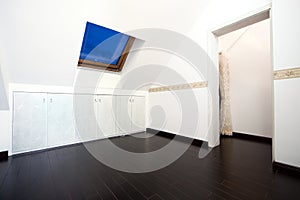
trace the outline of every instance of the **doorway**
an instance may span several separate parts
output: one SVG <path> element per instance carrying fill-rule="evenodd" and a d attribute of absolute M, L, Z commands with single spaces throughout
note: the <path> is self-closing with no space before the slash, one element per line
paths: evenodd
<path fill-rule="evenodd" d="M 268 138 L 273 138 L 273 70 L 271 60 L 271 22 L 270 15 L 271 5 L 268 5 L 235 21 L 219 27 L 212 31 L 212 43 L 209 47 L 213 57 L 219 64 L 219 54 L 221 51 L 228 64 L 228 69 L 230 76 L 228 83 L 229 89 L 227 97 L 230 96 L 230 104 L 228 109 L 230 116 L 227 112 L 227 118 L 231 123 L 231 131 L 235 133 L 258 136 Z M 222 116 L 220 119 L 220 132 L 222 129 Z M 226 130 L 228 133 L 228 126 Z"/>

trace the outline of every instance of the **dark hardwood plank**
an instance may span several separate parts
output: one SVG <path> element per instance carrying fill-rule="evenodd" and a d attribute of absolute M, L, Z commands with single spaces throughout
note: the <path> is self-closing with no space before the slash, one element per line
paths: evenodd
<path fill-rule="evenodd" d="M 148 198 L 154 195 L 156 193 L 152 191 L 151 188 L 139 179 L 133 174 L 127 173 L 122 173 L 122 176 L 136 188 L 141 194 L 147 198 Z"/>
<path fill-rule="evenodd" d="M 156 194 L 154 195 L 150 198 L 148 199 L 151 200 L 164 200 Z"/>
<path fill-rule="evenodd" d="M 2 187 L 2 185 L 9 169 L 12 159 L 10 158 L 6 161 L 0 161 L 0 191 Z"/>
<path fill-rule="evenodd" d="M 0 162 L 0 199 L 62 199 L 75 200 L 79 199 L 120 200 L 166 200 L 231 199 L 244 200 L 259 199 L 300 199 L 300 176 L 280 170 L 272 170 L 271 144 L 263 142 L 249 141 L 244 138 L 221 138 L 221 145 L 215 148 L 205 157 L 201 159 L 198 156 L 201 145 L 201 141 L 194 144 L 180 158 L 170 165 L 162 169 L 153 172 L 137 174 L 122 172 L 110 168 L 96 160 L 85 148 L 82 144 L 75 145 L 11 157 L 6 161 Z M 142 153 L 158 150 L 169 143 L 174 138 L 142 133 L 152 137 L 146 138 L 138 138 L 130 136 L 114 138 L 110 140 L 118 146 L 131 152 Z"/>

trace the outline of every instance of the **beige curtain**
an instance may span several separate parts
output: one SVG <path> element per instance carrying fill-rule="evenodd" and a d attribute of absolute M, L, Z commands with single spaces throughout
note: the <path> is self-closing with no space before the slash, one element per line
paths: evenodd
<path fill-rule="evenodd" d="M 228 60 L 223 52 L 219 53 L 219 64 L 220 84 L 220 126 L 221 134 L 224 135 L 232 135 L 232 123 L 231 118 L 230 97 L 230 74 Z"/>

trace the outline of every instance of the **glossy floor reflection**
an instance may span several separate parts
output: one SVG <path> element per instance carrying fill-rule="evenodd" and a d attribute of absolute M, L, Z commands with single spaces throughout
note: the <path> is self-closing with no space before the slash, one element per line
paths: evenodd
<path fill-rule="evenodd" d="M 75 145 L 51 150 L 13 157 L 8 160 L 0 163 L 0 199 L 31 199 L 108 199 L 161 200 L 224 199 L 300 199 L 300 176 L 273 171 L 271 160 L 271 145 L 267 143 L 250 141 L 234 138 L 221 138 L 221 146 L 214 148 L 209 155 L 202 159 L 198 159 L 199 147 L 192 145 L 181 158 L 167 167 L 151 173 L 134 174 L 116 171 L 100 163 L 89 154 L 83 145 Z M 134 152 L 145 152 L 154 151 L 169 143 L 171 139 L 155 135 L 149 138 L 137 138 L 130 136 L 114 138 L 112 142 L 124 149 Z"/>

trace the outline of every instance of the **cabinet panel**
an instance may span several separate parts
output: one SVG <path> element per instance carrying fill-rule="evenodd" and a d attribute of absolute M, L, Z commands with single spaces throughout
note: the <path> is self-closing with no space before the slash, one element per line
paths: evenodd
<path fill-rule="evenodd" d="M 117 116 L 116 117 L 117 120 L 116 121 L 117 130 L 119 135 L 123 135 L 127 134 L 131 132 L 131 109 L 130 96 L 119 96 L 115 98 L 117 98 L 116 109 Z"/>
<path fill-rule="evenodd" d="M 131 110 L 132 108 L 131 115 L 131 124 L 132 122 L 131 128 L 131 132 L 136 133 L 134 132 L 138 132 L 145 131 L 145 98 L 143 97 L 135 96 L 131 98 Z"/>
<path fill-rule="evenodd" d="M 96 95 L 77 95 L 74 99 L 74 114 L 75 118 L 76 132 L 81 142 L 93 140 L 97 139 L 97 127 L 96 114 L 97 108 L 96 99 Z"/>
<path fill-rule="evenodd" d="M 13 153 L 15 153 L 27 151 L 34 150 L 46 147 L 47 143 L 47 94 L 43 93 L 31 93 L 15 92 L 14 94 L 13 133 L 13 142 L 12 147 Z"/>
<path fill-rule="evenodd" d="M 115 97 L 111 95 L 98 95 L 96 99 L 97 103 L 97 113 L 98 137 L 101 138 L 105 138 L 109 137 L 114 136 L 117 134 L 115 123 L 116 119 L 115 120 L 116 114 L 115 106 L 116 102 L 116 97 Z"/>
<path fill-rule="evenodd" d="M 69 94 L 48 94 L 48 127 L 47 125 L 48 133 L 48 147 L 74 143 L 79 140 L 75 136 L 75 129 L 73 109 L 73 95 Z"/>

